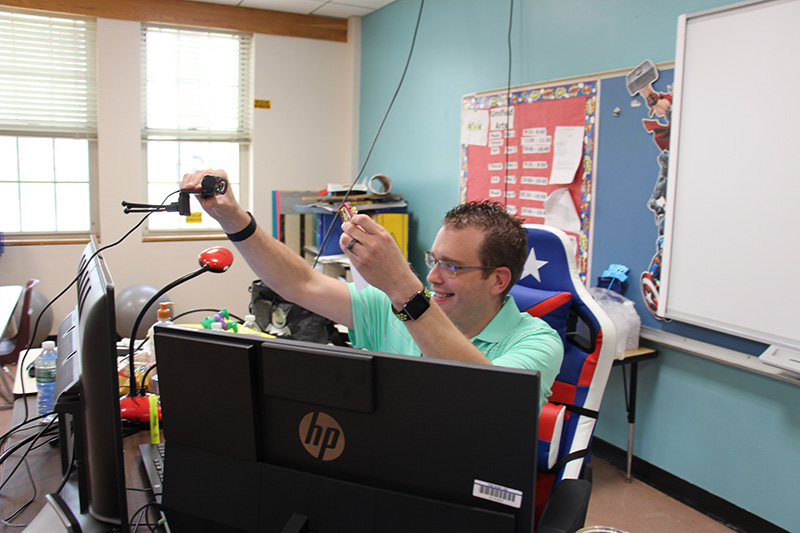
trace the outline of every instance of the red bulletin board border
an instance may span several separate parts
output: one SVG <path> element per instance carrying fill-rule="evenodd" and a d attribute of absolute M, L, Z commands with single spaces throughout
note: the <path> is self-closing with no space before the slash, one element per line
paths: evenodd
<path fill-rule="evenodd" d="M 460 201 L 491 199 L 505 203 L 507 209 L 527 223 L 545 224 L 544 216 L 531 215 L 531 211 L 540 214 L 544 208 L 544 198 L 555 190 L 566 187 L 580 217 L 580 233 L 565 232 L 576 241 L 576 262 L 582 281 L 586 281 L 589 262 L 596 141 L 596 115 L 599 104 L 599 80 L 587 80 L 549 86 L 530 86 L 509 90 L 505 89 L 463 96 L 462 111 L 506 108 L 509 95 L 514 117 L 513 125 L 504 136 L 503 149 L 492 154 L 490 143 L 485 146 L 461 144 Z M 552 149 L 534 153 L 522 153 L 522 130 L 536 130 L 549 138 L 552 148 L 552 137 L 556 126 L 580 126 L 584 127 L 583 154 L 574 180 L 568 185 L 549 184 L 553 156 Z M 498 174 L 497 170 L 489 171 L 489 163 L 503 164 L 500 172 L 505 175 L 505 182 L 494 186 L 503 188 L 503 195 L 497 198 L 497 189 L 493 189 L 490 197 L 490 174 Z M 530 161 L 546 162 L 545 168 L 524 169 L 524 163 Z M 493 145 L 497 145 L 496 134 Z"/>

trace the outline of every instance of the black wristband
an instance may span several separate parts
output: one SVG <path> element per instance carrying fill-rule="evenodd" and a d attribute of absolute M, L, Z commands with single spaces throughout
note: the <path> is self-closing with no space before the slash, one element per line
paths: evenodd
<path fill-rule="evenodd" d="M 244 240 L 248 238 L 254 234 L 257 228 L 257 224 L 252 214 L 248 210 L 247 214 L 250 216 L 250 221 L 248 225 L 243 229 L 235 233 L 230 234 L 226 233 L 229 240 L 233 242 L 239 242 Z"/>

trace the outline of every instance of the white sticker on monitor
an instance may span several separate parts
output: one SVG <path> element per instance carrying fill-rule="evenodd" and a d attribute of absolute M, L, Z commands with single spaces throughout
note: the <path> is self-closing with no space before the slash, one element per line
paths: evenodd
<path fill-rule="evenodd" d="M 523 492 L 517 490 L 475 479 L 473 483 L 473 496 L 516 508 L 521 508 Z"/>

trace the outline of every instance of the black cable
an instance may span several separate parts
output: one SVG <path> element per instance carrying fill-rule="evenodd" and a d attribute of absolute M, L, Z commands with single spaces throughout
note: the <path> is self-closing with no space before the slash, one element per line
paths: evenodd
<path fill-rule="evenodd" d="M 147 376 L 157 367 L 157 364 L 151 364 L 145 371 L 141 379 L 141 382 L 139 388 L 139 394 L 144 395 L 147 391 L 145 384 Z M 216 313 L 220 311 L 212 308 L 196 308 L 198 309 L 189 310 L 179 314 L 172 318 L 173 321 L 186 315 L 198 312 L 211 312 Z M 146 343 L 149 338 L 149 334 L 135 349 L 137 353 L 140 349 Z M 229 316 L 241 322 L 245 322 L 242 318 L 228 312 Z M 124 387 L 126 385 L 120 385 L 120 388 Z"/>
<path fill-rule="evenodd" d="M 359 181 L 370 158 L 373 150 L 388 116 L 393 106 L 402 86 L 409 67 L 416 41 L 424 5 L 425 0 L 421 0 L 420 6 L 410 48 L 406 63 L 398 85 L 373 139 L 364 161 L 358 173 L 348 189 L 336 211 L 338 212 L 350 196 L 355 185 Z M 331 223 L 320 245 L 312 267 L 316 268 L 317 264 L 331 233 L 334 223 Z"/>
<path fill-rule="evenodd" d="M 30 469 L 27 459 L 27 455 L 33 450 L 37 440 L 48 432 L 57 418 L 53 417 L 39 432 L 25 438 L 21 441 L 13 445 L 0 456 L 0 465 L 15 452 L 20 448 L 29 442 L 31 442 L 30 446 L 23 454 L 18 462 L 7 476 L 0 488 L 0 491 L 13 476 L 24 461 L 33 489 L 33 496 L 8 517 L 2 519 L 3 523 L 9 526 L 19 527 L 9 522 L 18 516 L 37 498 L 37 487 L 32 475 Z"/>
<path fill-rule="evenodd" d="M 145 384 L 146 380 L 148 376 L 151 372 L 153 370 L 157 367 L 157 363 L 152 363 L 154 364 L 149 365 L 143 374 L 141 380 L 139 391 L 139 395 L 142 396 L 146 395 L 147 390 L 147 386 Z"/>
<path fill-rule="evenodd" d="M 139 527 L 143 518 L 145 518 L 145 523 L 151 531 L 153 530 L 152 526 L 149 522 L 149 518 L 146 518 L 149 509 L 154 506 L 159 507 L 159 503 L 156 503 L 155 499 L 157 495 L 154 493 L 148 501 L 148 502 L 139 508 L 131 517 L 131 522 L 138 516 L 135 523 L 131 525 L 131 531 L 136 531 Z"/>
<path fill-rule="evenodd" d="M 207 308 L 198 308 L 186 311 L 179 314 L 172 318 L 173 321 L 177 320 L 177 319 L 187 315 L 199 312 L 208 312 L 217 313 L 221 311 L 219 309 Z M 232 313 L 228 312 L 229 316 L 241 322 L 245 322 L 242 318 Z"/>
<path fill-rule="evenodd" d="M 507 34 L 508 59 L 507 76 L 506 109 L 507 116 L 506 119 L 506 125 L 504 145 L 505 151 L 504 201 L 503 205 L 507 208 L 508 196 L 508 175 L 509 153 L 509 146 L 510 140 L 509 135 L 509 131 L 511 107 L 511 81 L 512 59 L 512 47 L 511 38 L 513 18 L 514 0 L 510 0 L 509 24 Z"/>
<path fill-rule="evenodd" d="M 20 463 L 25 462 L 26 470 L 33 489 L 33 494 L 31 498 L 17 509 L 16 511 L 6 518 L 0 518 L 0 523 L 4 524 L 7 527 L 20 528 L 28 526 L 30 524 L 12 524 L 10 521 L 14 519 L 22 513 L 29 505 L 35 501 L 37 494 L 36 487 L 30 467 L 26 457 L 20 460 Z"/>
<path fill-rule="evenodd" d="M 146 312 L 156 301 L 159 298 L 168 291 L 175 287 L 200 275 L 211 270 L 210 265 L 203 265 L 202 267 L 191 273 L 185 275 L 177 279 L 165 286 L 154 294 L 145 304 L 140 312 L 135 319 L 131 334 L 129 353 L 129 396 L 133 397 L 138 395 L 138 391 L 136 385 L 134 358 L 135 354 L 135 341 L 134 336 Z"/>
<path fill-rule="evenodd" d="M 36 416 L 28 420 L 26 423 L 20 424 L 14 428 L 10 429 L 4 434 L 0 438 L 0 449 L 4 446 L 7 440 L 15 433 L 31 429 L 31 427 L 21 427 L 27 424 L 30 424 L 36 421 L 44 418 L 51 415 L 53 413 L 48 413 Z"/>
<path fill-rule="evenodd" d="M 32 347 L 38 330 L 39 324 L 47 309 L 69 290 L 83 275 L 94 257 L 108 249 L 118 245 L 143 224 L 152 213 L 146 213 L 145 216 L 118 240 L 108 245 L 99 248 L 80 269 L 75 278 L 55 297 L 48 302 L 38 315 L 33 328 L 28 345 L 19 363 L 19 372 L 24 371 L 27 367 L 27 358 Z M 24 403 L 24 414 L 23 419 L 16 427 L 9 430 L 8 434 L 29 421 L 29 410 L 27 400 Z M 166 196 L 161 205 L 165 205 L 168 199 L 181 191 L 175 191 Z M 25 383 L 23 378 L 20 383 L 22 397 L 25 397 Z"/>
<path fill-rule="evenodd" d="M 59 494 L 63 489 L 68 481 L 74 470 L 75 457 L 76 451 L 76 446 L 73 445 L 70 459 L 67 470 L 63 476 L 58 488 L 51 493 Z"/>

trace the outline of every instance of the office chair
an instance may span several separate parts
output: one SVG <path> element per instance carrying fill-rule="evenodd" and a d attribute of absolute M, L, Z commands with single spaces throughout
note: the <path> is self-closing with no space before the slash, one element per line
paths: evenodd
<path fill-rule="evenodd" d="M 16 365 L 20 353 L 27 348 L 30 341 L 30 321 L 32 313 L 31 304 L 33 289 L 40 281 L 36 279 L 29 279 L 23 292 L 22 309 L 19 326 L 15 337 L 0 339 L 0 365 L 2 369 L 0 373 L 0 393 L 8 402 L 0 408 L 7 408 L 11 406 L 14 400 L 13 391 L 14 377 L 8 369 L 6 365 Z"/>
<path fill-rule="evenodd" d="M 555 228 L 542 225 L 526 225 L 530 254 L 521 278 L 510 292 L 522 312 L 527 312 L 548 322 L 560 335 L 565 346 L 562 365 L 552 389 L 552 395 L 541 411 L 539 423 L 538 466 L 536 492 L 538 533 L 573 532 L 584 526 L 591 490 L 591 467 L 589 461 L 590 446 L 600 405 L 615 354 L 616 334 L 612 321 L 593 299 L 579 277 L 575 260 L 574 247 L 565 233 Z"/>

